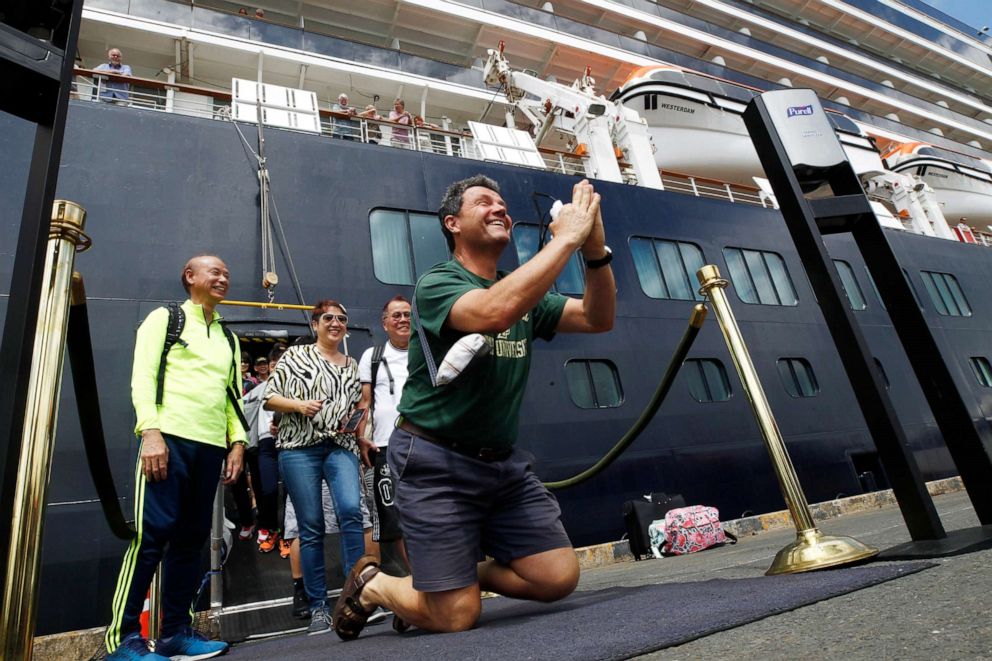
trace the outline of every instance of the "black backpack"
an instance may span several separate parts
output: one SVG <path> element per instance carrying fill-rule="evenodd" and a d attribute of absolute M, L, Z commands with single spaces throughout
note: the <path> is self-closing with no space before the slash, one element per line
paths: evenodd
<path fill-rule="evenodd" d="M 180 337 L 185 325 L 186 320 L 185 313 L 178 302 L 170 302 L 168 306 L 169 318 L 157 376 L 156 405 L 161 406 L 163 398 L 167 355 L 176 342 L 186 347 L 187 343 Z M 239 366 L 235 364 L 236 348 L 237 339 L 232 331 L 222 322 L 221 326 L 230 346 L 232 355 L 232 376 L 227 386 L 226 393 L 228 398 L 232 403 L 240 421 L 246 432 L 250 429 L 239 401 L 241 399 L 233 387 L 234 375 L 238 373 Z"/>

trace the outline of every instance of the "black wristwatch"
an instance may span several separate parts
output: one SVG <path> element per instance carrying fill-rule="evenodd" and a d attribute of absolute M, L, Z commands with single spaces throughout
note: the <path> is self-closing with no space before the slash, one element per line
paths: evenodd
<path fill-rule="evenodd" d="M 611 249 L 607 246 L 604 246 L 605 252 L 604 256 L 600 258 L 592 260 L 586 260 L 585 263 L 587 269 L 596 269 L 607 265 L 611 263 L 613 256 Z"/>

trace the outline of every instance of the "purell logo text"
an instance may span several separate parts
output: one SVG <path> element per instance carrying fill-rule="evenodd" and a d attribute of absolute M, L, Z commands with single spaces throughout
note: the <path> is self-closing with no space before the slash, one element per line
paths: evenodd
<path fill-rule="evenodd" d="M 812 105 L 806 105 L 802 106 L 795 106 L 787 108 L 787 117 L 802 116 L 811 116 L 814 114 Z"/>

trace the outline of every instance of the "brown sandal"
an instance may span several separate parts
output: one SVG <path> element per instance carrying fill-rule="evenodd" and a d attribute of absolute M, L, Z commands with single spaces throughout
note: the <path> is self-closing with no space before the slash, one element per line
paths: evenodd
<path fill-rule="evenodd" d="M 342 640 L 352 640 L 358 637 L 375 608 L 367 609 L 361 605 L 359 598 L 362 591 L 369 581 L 380 571 L 377 559 L 371 555 L 364 555 L 356 562 L 346 581 L 333 611 L 332 619 L 334 630 Z"/>
<path fill-rule="evenodd" d="M 410 627 L 411 625 L 407 622 L 394 613 L 392 623 L 392 627 L 397 633 L 402 634 L 406 632 Z"/>

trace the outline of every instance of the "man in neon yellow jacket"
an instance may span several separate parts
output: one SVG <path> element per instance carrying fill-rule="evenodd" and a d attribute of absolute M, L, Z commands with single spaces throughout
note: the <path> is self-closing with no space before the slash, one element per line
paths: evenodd
<path fill-rule="evenodd" d="M 225 484 L 234 483 L 242 469 L 246 435 L 240 420 L 239 346 L 220 324 L 221 316 L 213 309 L 227 294 L 230 273 L 222 260 L 210 254 L 190 258 L 182 272 L 182 284 L 189 295 L 177 317 L 184 319 L 178 338 L 163 356 L 171 312 L 163 307 L 152 311 L 137 330 L 132 377 L 132 398 L 137 418 L 136 432 L 142 440 L 137 469 L 135 499 L 137 534 L 125 555 L 114 597 L 112 620 L 105 638 L 109 659 L 143 659 L 154 661 L 176 656 L 204 659 L 226 653 L 228 643 L 206 640 L 191 628 L 191 604 L 200 580 L 200 553 L 210 531 L 213 498 L 223 466 Z M 140 630 L 139 618 L 150 583 L 160 560 L 163 564 L 161 636 L 152 654 Z M 159 371 L 163 360 L 165 365 L 161 389 Z"/>

